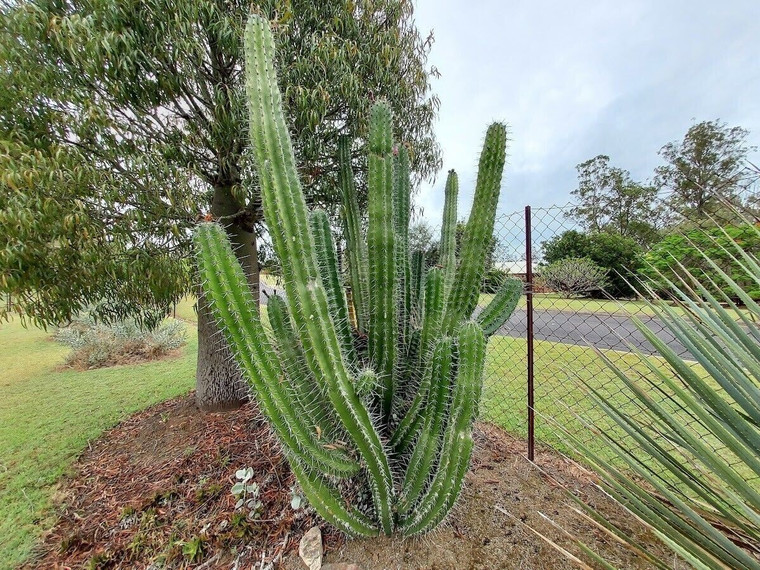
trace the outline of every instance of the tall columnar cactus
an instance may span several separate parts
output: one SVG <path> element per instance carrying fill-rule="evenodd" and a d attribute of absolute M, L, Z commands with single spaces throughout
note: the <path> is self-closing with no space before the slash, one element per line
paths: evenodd
<path fill-rule="evenodd" d="M 221 226 L 211 223 L 202 224 L 195 235 L 199 270 L 211 306 L 264 414 L 268 417 L 307 499 L 323 518 L 351 535 L 368 536 L 400 530 L 404 534 L 422 533 L 436 526 L 449 512 L 460 493 L 472 450 L 472 426 L 481 392 L 486 340 L 509 318 L 521 292 L 520 282 L 508 281 L 489 306 L 473 321 L 505 159 L 506 129 L 498 123 L 489 127 L 482 155 L 473 206 L 457 260 L 454 240 L 458 183 L 453 170 L 448 179 L 442 238 L 442 267 L 425 271 L 422 254 L 409 251 L 409 158 L 406 147 L 393 145 L 391 111 L 385 103 L 375 104 L 370 117 L 367 227 L 363 232 L 350 162 L 350 140 L 342 139 L 339 144 L 340 175 L 350 294 L 344 288 L 329 220 L 323 212 L 308 213 L 300 186 L 273 65 L 273 39 L 267 22 L 253 15 L 245 32 L 246 86 L 250 116 L 250 137 L 259 174 L 265 218 L 283 269 L 285 298 L 273 297 L 269 303 L 270 332 L 264 328 L 244 276 Z M 338 482 L 345 477 L 366 486 L 373 503 L 363 512 L 347 506 Z"/>

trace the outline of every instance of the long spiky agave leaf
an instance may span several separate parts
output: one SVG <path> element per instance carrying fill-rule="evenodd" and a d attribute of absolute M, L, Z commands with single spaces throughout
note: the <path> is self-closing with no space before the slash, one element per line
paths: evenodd
<path fill-rule="evenodd" d="M 627 415 L 595 387 L 586 383 L 590 395 L 602 411 L 637 445 L 633 449 L 615 433 L 599 431 L 610 448 L 642 480 L 638 483 L 629 473 L 618 468 L 575 438 L 572 445 L 603 476 L 605 488 L 656 532 L 667 545 L 697 568 L 760 568 L 760 534 L 760 491 L 749 479 L 750 473 L 760 477 L 760 432 L 757 427 L 759 353 L 752 322 L 743 313 L 757 313 L 757 306 L 733 277 L 702 253 L 703 258 L 722 282 L 721 288 L 712 278 L 701 281 L 676 260 L 678 284 L 660 274 L 681 303 L 677 310 L 664 303 L 647 304 L 702 368 L 686 363 L 639 319 L 632 318 L 637 327 L 670 367 L 667 371 L 635 349 L 649 373 L 636 380 L 616 366 L 604 353 L 596 351 L 646 413 L 646 427 L 638 416 Z M 760 266 L 753 252 L 742 251 L 742 270 L 760 278 Z M 746 310 L 738 308 L 728 294 L 747 302 Z M 708 284 L 733 311 L 732 315 L 708 289 Z M 706 434 L 719 443 L 717 448 L 703 439 Z M 659 402 L 652 396 L 656 394 L 669 394 Z M 683 412 L 688 414 L 690 422 L 683 422 Z"/>

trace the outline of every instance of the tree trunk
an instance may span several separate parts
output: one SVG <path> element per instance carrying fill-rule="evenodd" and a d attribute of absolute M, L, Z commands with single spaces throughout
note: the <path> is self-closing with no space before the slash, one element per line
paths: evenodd
<path fill-rule="evenodd" d="M 224 411 L 238 408 L 247 400 L 248 388 L 215 321 L 199 288 L 198 303 L 198 353 L 196 379 L 196 403 L 202 411 Z M 259 278 L 256 236 L 249 220 L 239 215 L 240 207 L 232 195 L 229 187 L 216 187 L 214 191 L 211 212 L 215 219 L 219 219 L 224 225 L 236 255 L 246 274 L 255 300 L 259 301 Z"/>

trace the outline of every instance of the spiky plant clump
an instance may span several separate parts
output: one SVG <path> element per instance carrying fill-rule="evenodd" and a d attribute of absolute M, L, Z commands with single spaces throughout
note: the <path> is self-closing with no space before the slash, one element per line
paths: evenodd
<path fill-rule="evenodd" d="M 409 252 L 409 159 L 406 147 L 393 145 L 391 110 L 382 102 L 372 108 L 369 139 L 368 224 L 365 235 L 361 224 L 350 160 L 350 139 L 340 140 L 340 179 L 351 295 L 344 290 L 329 221 L 323 212 L 308 213 L 300 186 L 273 65 L 273 39 L 267 22 L 253 15 L 245 34 L 246 84 L 250 115 L 250 136 L 257 164 L 267 225 L 283 269 L 285 297 L 270 300 L 271 338 L 263 327 L 241 270 L 220 225 L 201 224 L 195 236 L 204 291 L 254 394 L 279 437 L 288 460 L 308 500 L 323 518 L 351 535 L 368 536 L 399 530 L 406 535 L 429 531 L 443 520 L 459 496 L 472 451 L 472 426 L 481 392 L 486 338 L 508 319 L 522 290 L 518 282 L 509 281 L 477 321 L 470 320 L 477 301 L 505 160 L 506 128 L 498 123 L 488 128 L 472 208 L 459 261 L 455 256 L 453 241 L 458 183 L 452 170 L 446 192 L 446 217 L 441 237 L 446 249 L 442 267 L 425 272 L 420 252 Z M 370 491 L 372 505 L 369 514 L 348 506 L 340 492 L 340 479 L 361 477 Z"/>

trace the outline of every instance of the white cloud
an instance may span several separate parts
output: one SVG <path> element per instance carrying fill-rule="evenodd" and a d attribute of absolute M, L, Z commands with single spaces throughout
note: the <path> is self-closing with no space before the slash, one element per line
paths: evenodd
<path fill-rule="evenodd" d="M 751 140 L 760 141 L 760 72 L 756 63 L 757 38 L 760 34 L 760 3 L 753 0 L 713 1 L 547 1 L 521 2 L 442 0 L 419 0 L 415 16 L 421 30 L 435 29 L 436 40 L 430 61 L 440 69 L 443 77 L 433 83 L 442 103 L 436 131 L 444 150 L 444 167 L 433 188 L 424 185 L 416 199 L 430 221 L 439 223 L 446 170 L 456 168 L 461 180 L 460 216 L 469 208 L 482 136 L 492 119 L 509 122 L 512 139 L 500 210 L 512 211 L 528 203 L 541 205 L 567 201 L 575 183 L 575 164 L 601 153 L 609 154 L 616 165 L 631 170 L 635 177 L 647 178 L 658 163 L 657 150 L 667 142 L 682 137 L 692 120 L 720 119 L 752 130 Z"/>

